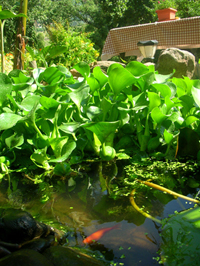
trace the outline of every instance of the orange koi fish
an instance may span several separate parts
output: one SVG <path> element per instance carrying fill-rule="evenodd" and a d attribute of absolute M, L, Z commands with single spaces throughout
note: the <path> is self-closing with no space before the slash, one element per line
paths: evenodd
<path fill-rule="evenodd" d="M 83 242 L 85 244 L 90 244 L 95 241 L 97 241 L 102 237 L 108 232 L 114 229 L 116 229 L 120 227 L 119 223 L 118 225 L 117 223 L 115 226 L 107 228 L 104 228 L 97 231 L 92 234 L 84 239 Z"/>

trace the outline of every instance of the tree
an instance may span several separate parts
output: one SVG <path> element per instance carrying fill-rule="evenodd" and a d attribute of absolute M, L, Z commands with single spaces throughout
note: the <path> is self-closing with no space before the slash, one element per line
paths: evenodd
<path fill-rule="evenodd" d="M 26 41 L 30 46 L 34 46 L 36 41 L 36 25 L 40 25 L 45 28 L 46 26 L 51 24 L 54 21 L 59 22 L 66 26 L 71 22 L 72 16 L 70 10 L 72 0 L 30 0 L 28 6 L 28 10 L 27 15 L 29 19 L 27 20 Z M 15 37 L 17 33 L 16 20 L 12 19 L 13 20 L 6 21 L 6 25 L 5 42 L 5 52 L 14 51 L 15 47 Z M 11 10 L 13 12 L 18 13 L 20 8 L 20 0 L 0 0 L 0 5 L 2 5 L 2 8 Z"/>
<path fill-rule="evenodd" d="M 16 43 L 15 48 L 14 65 L 14 69 L 24 69 L 24 63 L 25 45 L 25 38 L 24 40 L 26 33 L 26 17 L 21 17 L 23 18 L 18 18 L 17 29 Z M 22 13 L 26 15 L 27 17 L 28 0 L 20 0 L 20 13 Z"/>
<path fill-rule="evenodd" d="M 26 15 L 24 14 L 17 14 L 17 15 L 9 10 L 2 10 L 2 8 L 0 5 L 0 24 L 1 40 L 1 60 L 2 58 L 1 65 L 1 71 L 4 72 L 4 29 L 5 21 L 8 19 L 22 17 L 26 17 Z"/>
<path fill-rule="evenodd" d="M 135 1 L 135 0 L 81 0 L 77 0 L 72 8 L 73 16 L 85 23 L 85 30 L 93 32 L 91 36 L 92 40 L 98 47 L 102 49 L 103 44 L 110 29 L 118 27 L 134 25 L 152 22 L 153 18 L 151 13 L 146 6 L 151 7 L 152 3 L 148 0 Z"/>

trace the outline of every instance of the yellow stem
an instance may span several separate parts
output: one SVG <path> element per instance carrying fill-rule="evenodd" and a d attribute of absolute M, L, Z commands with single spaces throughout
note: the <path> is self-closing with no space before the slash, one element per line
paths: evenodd
<path fill-rule="evenodd" d="M 129 198 L 132 205 L 137 211 L 147 218 L 148 218 L 156 222 L 161 224 L 161 221 L 158 219 L 154 217 L 149 214 L 148 214 L 138 207 L 136 203 L 135 202 L 134 198 L 135 192 L 135 188 L 130 194 Z"/>
<path fill-rule="evenodd" d="M 139 180 L 137 181 L 148 186 L 159 190 L 165 192 L 174 196 L 176 196 L 195 203 L 200 203 L 200 201 L 196 200 L 197 199 L 190 198 L 186 196 L 182 195 L 171 190 L 165 188 L 159 185 L 146 181 L 143 181 Z"/>

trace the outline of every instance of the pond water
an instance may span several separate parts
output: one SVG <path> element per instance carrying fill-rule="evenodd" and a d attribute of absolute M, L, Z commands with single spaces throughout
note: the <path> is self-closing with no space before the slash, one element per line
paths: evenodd
<path fill-rule="evenodd" d="M 41 202 L 41 195 L 32 184 L 29 189 L 29 186 L 19 182 L 16 190 L 8 197 L 6 194 L 6 183 L 2 182 L 0 191 L 1 195 L 0 200 L 0 207 L 10 206 L 23 209 L 31 213 L 37 220 L 51 225 L 66 232 L 67 234 L 67 242 L 65 245 L 74 247 L 87 248 L 93 251 L 98 251 L 104 256 L 106 260 L 112 261 L 111 265 L 139 266 L 147 266 L 160 265 L 155 258 L 158 257 L 158 252 L 161 241 L 159 234 L 161 230 L 160 224 L 146 218 L 136 211 L 131 205 L 128 196 L 120 197 L 120 199 L 115 200 L 109 197 L 109 193 L 107 189 L 102 189 L 102 176 L 99 176 L 99 167 L 95 166 L 87 173 L 87 177 L 83 177 L 78 180 L 75 189 L 70 192 L 64 179 L 61 186 L 59 180 L 59 191 L 49 187 L 49 199 L 44 203 Z M 139 206 L 147 206 L 152 216 L 161 219 L 165 218 L 176 211 L 180 211 L 191 207 L 194 205 L 182 199 L 175 199 L 169 195 L 166 204 L 161 201 L 153 199 L 152 200 L 144 196 L 138 196 L 137 202 Z M 109 231 L 96 242 L 89 245 L 83 243 L 84 239 L 98 230 L 115 226 L 117 223 L 119 227 Z M 163 194 L 161 191 L 157 193 Z"/>

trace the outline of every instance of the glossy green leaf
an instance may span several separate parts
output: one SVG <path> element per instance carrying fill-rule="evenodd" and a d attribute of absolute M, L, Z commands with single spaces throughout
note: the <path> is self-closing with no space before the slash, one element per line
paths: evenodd
<path fill-rule="evenodd" d="M 11 10 L 3 10 L 1 11 L 0 12 L 0 20 L 2 20 L 18 17 L 24 17 L 28 18 L 27 17 L 26 15 L 22 13 L 18 14 L 14 14 L 16 13 L 9 11 Z"/>
<path fill-rule="evenodd" d="M 124 69 L 124 68 L 121 64 L 117 63 L 114 63 L 112 64 L 108 67 L 107 72 L 108 76 L 109 76 L 111 71 L 116 68 L 119 68 Z"/>
<path fill-rule="evenodd" d="M 93 70 L 93 74 L 94 76 L 98 81 L 100 85 L 100 88 L 103 88 L 108 81 L 108 77 L 104 74 L 99 66 L 95 67 Z"/>
<path fill-rule="evenodd" d="M 11 128 L 20 120 L 22 119 L 22 117 L 16 114 L 10 113 L 4 113 L 0 114 L 0 131 L 3 130 Z"/>
<path fill-rule="evenodd" d="M 152 110 L 151 115 L 151 116 L 155 123 L 159 124 L 163 122 L 167 117 L 168 116 L 164 115 L 158 107 L 156 107 Z"/>
<path fill-rule="evenodd" d="M 127 64 L 126 68 L 132 75 L 137 77 L 142 75 L 148 73 L 149 71 L 148 67 L 141 63 L 142 62 L 135 61 L 131 61 L 131 62 Z"/>
<path fill-rule="evenodd" d="M 174 72 L 166 75 L 160 74 L 155 74 L 155 78 L 157 83 L 164 83 L 168 81 L 168 79 L 169 79 L 174 75 L 175 71 L 172 71 Z"/>
<path fill-rule="evenodd" d="M 113 68 L 109 73 L 108 81 L 115 95 L 117 95 L 124 89 L 128 86 L 132 85 L 136 80 L 136 79 L 130 72 L 123 68 Z"/>
<path fill-rule="evenodd" d="M 68 51 L 69 47 L 68 49 L 68 46 L 63 45 L 59 45 L 58 44 L 55 46 L 51 45 L 51 47 L 50 45 L 48 51 L 48 55 L 50 58 L 54 58 Z"/>
<path fill-rule="evenodd" d="M 107 146 L 103 146 L 100 152 L 100 156 L 102 160 L 109 161 L 114 159 L 116 155 L 115 149 L 113 147 Z"/>
<path fill-rule="evenodd" d="M 15 132 L 14 134 L 9 137 L 5 139 L 5 142 L 9 149 L 13 149 L 12 148 L 21 146 L 24 142 L 24 138 L 23 135 L 19 135 Z"/>
<path fill-rule="evenodd" d="M 148 141 L 147 148 L 149 152 L 151 152 L 157 149 L 160 144 L 160 139 L 159 141 L 160 137 L 157 136 L 157 137 L 152 138 Z"/>
<path fill-rule="evenodd" d="M 172 134 L 165 129 L 164 132 L 163 136 L 164 134 L 164 139 L 167 144 L 171 144 L 170 143 L 173 139 L 173 134 Z"/>
<path fill-rule="evenodd" d="M 74 66 L 74 70 L 75 69 L 85 78 L 89 76 L 90 72 L 90 68 L 88 64 L 84 62 L 81 62 L 77 64 Z"/>
<path fill-rule="evenodd" d="M 27 97 L 21 102 L 20 108 L 21 106 L 24 110 L 28 111 L 31 111 L 34 106 L 39 103 L 40 99 L 40 96 L 38 95 L 31 95 Z"/>
<path fill-rule="evenodd" d="M 199 228 L 200 230 L 200 207 L 190 209 L 186 210 L 172 216 L 168 219 L 163 222 L 163 229 L 161 233 L 162 238 L 163 242 L 161 246 L 162 259 L 166 266 L 170 266 L 185 265 L 183 266 L 199 265 L 199 255 L 200 245 L 199 241 L 200 233 Z"/>
<path fill-rule="evenodd" d="M 103 120 L 104 121 L 108 112 L 109 112 L 109 109 L 110 111 L 114 103 L 110 102 L 112 101 L 110 100 L 105 97 L 101 100 L 101 101 L 100 105 L 101 103 L 101 108 L 103 112 L 104 117 Z"/>
<path fill-rule="evenodd" d="M 59 127 L 59 129 L 68 134 L 72 134 L 76 132 L 77 130 L 81 125 L 81 123 L 77 122 L 70 122 L 68 123 L 62 123 Z"/>
<path fill-rule="evenodd" d="M 96 90 L 100 89 L 100 85 L 98 81 L 95 77 L 91 76 L 89 77 L 87 77 L 87 82 L 90 87 L 90 88 L 93 94 Z"/>
<path fill-rule="evenodd" d="M 71 170 L 70 165 L 71 164 L 67 163 L 63 162 L 64 163 L 57 163 L 56 166 L 55 166 L 53 171 L 55 175 L 63 177 L 64 176 L 65 176 L 70 173 Z"/>
<path fill-rule="evenodd" d="M 63 147 L 68 141 L 68 137 L 66 135 L 65 137 L 53 139 L 50 140 L 50 144 L 56 158 L 61 156 L 62 155 L 62 151 Z"/>
<path fill-rule="evenodd" d="M 86 113 L 88 118 L 91 120 L 93 120 L 93 119 L 101 114 L 102 114 L 102 110 L 98 107 L 96 106 L 91 106 L 88 108 L 87 109 Z"/>
<path fill-rule="evenodd" d="M 161 102 L 161 100 L 158 94 L 157 94 L 153 92 L 148 92 L 149 104 L 149 112 L 150 112 L 156 107 L 160 106 Z"/>
<path fill-rule="evenodd" d="M 192 124 L 196 121 L 200 121 L 198 120 L 200 119 L 194 116 L 188 116 L 186 119 L 185 124 L 186 122 L 186 126 L 188 126 Z"/>
<path fill-rule="evenodd" d="M 191 92 L 195 102 L 198 106 L 199 108 L 200 106 L 200 80 L 194 80 L 193 82 L 193 86 L 191 90 Z"/>
<path fill-rule="evenodd" d="M 12 89 L 12 83 L 10 79 L 6 74 L 2 73 L 0 73 L 0 106 L 2 106 L 5 101 L 6 101 L 7 97 L 6 95 L 11 93 Z"/>
<path fill-rule="evenodd" d="M 119 121 L 115 121 L 117 122 L 106 122 L 90 123 L 84 124 L 83 127 L 91 131 L 96 134 L 98 138 L 102 144 L 105 143 L 110 134 L 116 133 L 115 132 L 119 125 Z"/>
<path fill-rule="evenodd" d="M 167 107 L 167 114 L 171 109 L 171 108 L 175 106 L 175 103 L 169 98 L 171 97 L 166 96 L 165 99 L 165 103 Z"/>
<path fill-rule="evenodd" d="M 55 159 L 52 159 L 48 161 L 51 163 L 60 163 L 66 161 L 76 147 L 76 142 L 74 141 L 67 143 L 67 146 L 66 144 L 64 148 L 66 149 L 62 149 L 62 153 L 60 154 L 63 154 Z M 59 149 L 58 149 L 54 146 L 57 153 L 58 155 L 60 151 L 60 148 L 59 146 Z M 59 145 L 60 147 L 60 143 Z"/>
<path fill-rule="evenodd" d="M 164 97 L 168 96 L 169 98 L 171 95 L 171 91 L 169 87 L 165 84 L 154 84 L 152 85 L 159 93 L 160 91 L 161 96 Z"/>
<path fill-rule="evenodd" d="M 73 91 L 74 92 L 70 92 L 69 95 L 72 100 L 77 106 L 80 110 L 80 108 L 82 101 L 88 97 L 90 89 L 88 85 L 85 85 L 85 86 Z"/>
<path fill-rule="evenodd" d="M 64 76 L 64 74 L 55 67 L 50 67 L 46 68 L 43 72 L 40 72 L 40 74 L 38 78 L 38 81 L 39 83 L 44 82 L 42 83 L 46 82 L 48 86 L 49 85 L 54 85 L 59 83 L 63 80 Z M 45 86 L 47 85 L 41 84 L 41 86 Z"/>
<path fill-rule="evenodd" d="M 48 162 L 48 158 L 49 159 L 46 154 L 46 149 L 40 149 L 42 150 L 37 149 L 39 150 L 35 150 L 33 154 L 32 154 L 30 158 L 31 158 L 31 159 L 37 166 L 46 170 L 49 170 L 51 168 Z"/>
<path fill-rule="evenodd" d="M 59 102 L 52 98 L 47 97 L 43 96 L 40 98 L 40 104 L 46 109 L 53 108 L 57 108 L 59 104 Z"/>

